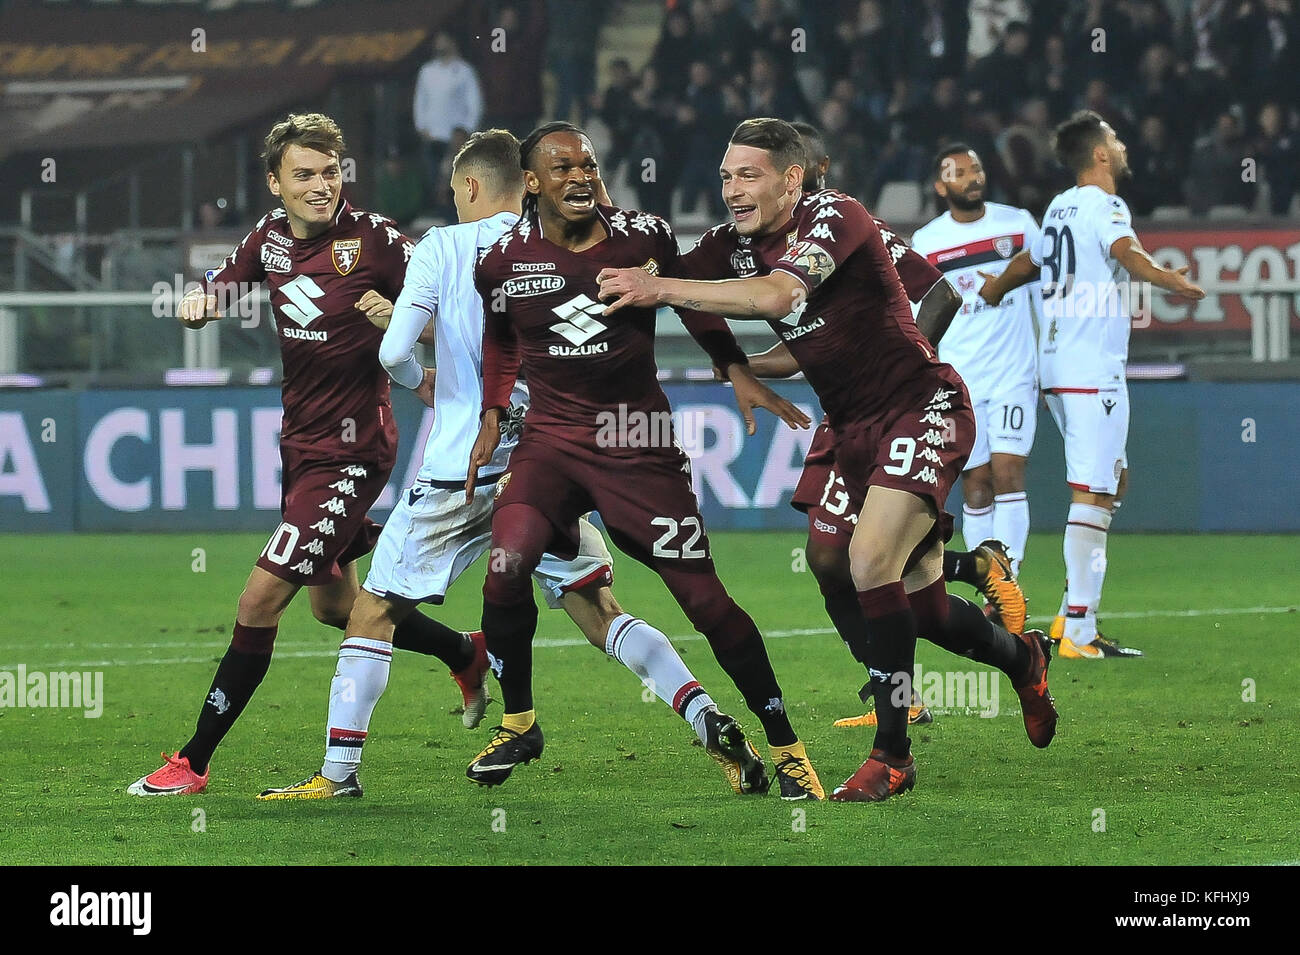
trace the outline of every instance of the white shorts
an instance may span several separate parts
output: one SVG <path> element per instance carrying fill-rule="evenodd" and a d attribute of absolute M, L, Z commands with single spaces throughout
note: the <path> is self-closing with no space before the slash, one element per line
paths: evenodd
<path fill-rule="evenodd" d="M 1065 450 L 1067 482 L 1072 489 L 1112 495 L 1117 492 L 1121 472 L 1127 468 L 1126 448 L 1130 410 L 1126 384 L 1122 382 L 1091 392 L 1052 392 L 1045 395 L 1048 407 L 1062 435 Z"/>
<path fill-rule="evenodd" d="M 988 390 L 968 383 L 976 424 L 974 447 L 965 467 L 969 470 L 988 464 L 992 453 L 1007 454 L 1028 457 L 1033 445 L 1037 422 L 1038 388 L 1033 380 L 1007 383 L 992 383 Z"/>
<path fill-rule="evenodd" d="M 375 548 L 370 568 L 363 587 L 379 597 L 391 595 L 417 601 L 441 603 L 450 585 L 490 547 L 491 519 L 495 488 L 494 481 L 476 489 L 472 503 L 465 505 L 463 489 L 436 488 L 420 483 L 404 490 L 385 524 Z M 600 580 L 612 582 L 612 558 L 601 534 L 585 517 L 580 520 L 580 545 L 576 558 L 567 561 L 546 553 L 533 573 L 551 610 L 561 608 L 564 593 Z"/>

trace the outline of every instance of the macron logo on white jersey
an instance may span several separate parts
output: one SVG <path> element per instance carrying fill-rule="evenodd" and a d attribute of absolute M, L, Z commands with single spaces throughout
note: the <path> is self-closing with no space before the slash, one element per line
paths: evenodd
<path fill-rule="evenodd" d="M 290 301 L 280 306 L 281 314 L 304 327 L 324 313 L 311 300 L 322 297 L 326 294 L 309 276 L 301 275 L 280 287 L 280 292 Z"/>
<path fill-rule="evenodd" d="M 550 329 L 563 337 L 573 345 L 580 346 L 606 329 L 605 325 L 593 316 L 604 311 L 604 306 L 600 303 L 592 300 L 584 294 L 580 294 L 552 310 L 563 320 L 549 327 Z"/>

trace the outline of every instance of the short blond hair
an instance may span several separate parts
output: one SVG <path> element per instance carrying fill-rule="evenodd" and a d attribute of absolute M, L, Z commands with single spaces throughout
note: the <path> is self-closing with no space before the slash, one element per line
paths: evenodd
<path fill-rule="evenodd" d="M 290 115 L 274 125 L 266 137 L 261 158 L 265 161 L 268 172 L 278 177 L 279 169 L 285 150 L 291 145 L 297 145 L 340 157 L 347 148 L 341 130 L 333 119 L 321 113 L 299 113 Z"/>

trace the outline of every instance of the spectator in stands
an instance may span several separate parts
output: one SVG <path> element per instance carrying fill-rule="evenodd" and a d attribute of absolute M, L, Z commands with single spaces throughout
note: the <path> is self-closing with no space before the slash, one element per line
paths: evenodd
<path fill-rule="evenodd" d="M 393 218 L 403 230 L 425 209 L 427 189 L 425 177 L 417 166 L 407 161 L 396 146 L 391 146 L 376 175 L 372 208 L 383 210 L 383 214 Z"/>
<path fill-rule="evenodd" d="M 961 126 L 963 110 L 957 79 L 951 75 L 937 78 L 931 89 L 929 99 L 910 113 L 908 124 L 908 138 L 927 154 L 932 155 L 945 143 L 952 140 Z"/>
<path fill-rule="evenodd" d="M 1246 211 L 1252 206 L 1255 194 L 1254 185 L 1243 180 L 1242 158 L 1246 155 L 1241 126 L 1236 114 L 1229 110 L 1218 114 L 1213 132 L 1204 137 L 1196 144 L 1191 158 L 1187 189 L 1187 204 L 1194 214 L 1203 215 L 1210 207 L 1223 205 L 1240 206 Z"/>
<path fill-rule="evenodd" d="M 567 121 L 576 107 L 578 125 L 586 125 L 589 105 L 585 97 L 595 86 L 596 55 L 598 44 L 598 35 L 610 7 L 608 0 L 548 0 L 547 5 L 549 23 L 546 48 L 549 67 L 556 81 L 556 101 L 553 118 Z M 536 0 L 528 0 L 528 6 L 536 6 Z"/>
<path fill-rule="evenodd" d="M 1190 65 L 1189 77 L 1195 101 L 1211 109 L 1217 109 L 1217 104 L 1222 101 L 1224 87 L 1228 79 L 1223 52 L 1225 31 L 1223 25 L 1229 5 L 1227 0 L 1195 0 L 1185 22 L 1185 53 Z"/>
<path fill-rule="evenodd" d="M 695 41 L 692 22 L 687 12 L 679 7 L 669 11 L 665 18 L 660 36 L 650 57 L 650 65 L 654 70 L 659 89 L 663 95 L 675 97 L 680 95 L 685 88 L 690 63 L 695 57 Z"/>
<path fill-rule="evenodd" d="M 1018 112 L 1015 121 L 1003 131 L 997 139 L 998 155 L 1007 174 L 1005 181 L 1010 204 L 1041 214 L 1054 194 L 1057 177 L 1053 174 L 1052 132 L 1045 100 L 1034 98 L 1025 101 Z"/>
<path fill-rule="evenodd" d="M 1053 121 L 1058 121 L 1070 114 L 1076 92 L 1077 77 L 1071 70 L 1067 59 L 1065 39 L 1060 33 L 1051 33 L 1044 39 L 1042 57 L 1031 57 L 1031 87 L 1033 94 L 1044 98 L 1048 105 L 1048 112 Z"/>
<path fill-rule="evenodd" d="M 1123 191 L 1133 213 L 1139 216 L 1149 216 L 1156 207 L 1181 205 L 1183 198 L 1183 186 L 1187 171 L 1185 152 L 1180 140 L 1170 136 L 1168 125 L 1160 114 L 1153 113 L 1143 117 L 1139 125 L 1139 134 L 1129 147 L 1129 165 L 1134 175 Z"/>
<path fill-rule="evenodd" d="M 674 149 L 676 130 L 676 102 L 662 89 L 656 68 L 651 64 L 643 68 L 631 99 L 633 137 L 629 151 L 629 177 L 637 195 L 637 205 L 641 209 L 667 218 L 671 216 L 672 195 L 680 169 L 681 155 Z"/>
<path fill-rule="evenodd" d="M 610 82 L 604 91 L 598 95 L 593 105 L 596 114 L 610 131 L 610 146 L 601 157 L 602 175 L 607 181 L 613 181 L 617 176 L 619 170 L 626 161 L 636 132 L 635 126 L 636 116 L 632 100 L 638 82 L 626 58 L 620 57 L 608 63 Z"/>
<path fill-rule="evenodd" d="M 761 48 L 753 50 L 750 63 L 748 95 L 750 116 L 776 117 L 790 119 L 806 117 L 805 105 L 796 85 L 789 76 L 782 76 L 772 54 Z"/>
<path fill-rule="evenodd" d="M 711 20 L 706 31 L 704 23 L 696 25 L 702 32 L 698 34 L 700 46 L 698 54 L 701 58 L 708 58 L 709 54 L 716 53 L 719 57 L 718 79 L 747 74 L 750 54 L 756 43 L 756 36 L 747 16 L 737 6 L 734 0 L 708 0 Z"/>
<path fill-rule="evenodd" d="M 1265 104 L 1260 110 L 1258 120 L 1259 131 L 1248 154 L 1257 159 L 1260 170 L 1270 189 L 1269 213 L 1275 216 L 1287 216 L 1297 187 L 1297 174 L 1300 169 L 1300 139 L 1294 110 L 1285 110 L 1280 103 L 1273 101 Z"/>
<path fill-rule="evenodd" d="M 440 179 L 442 164 L 455 131 L 471 132 L 479 128 L 482 112 L 481 90 L 474 69 L 461 56 L 455 40 L 448 32 L 439 32 L 435 37 L 432 46 L 434 57 L 423 65 L 417 75 L 413 105 L 414 125 L 421 139 L 424 164 L 431 183 L 446 183 Z M 434 214 L 446 217 L 451 209 L 443 200 L 435 198 Z"/>
<path fill-rule="evenodd" d="M 1004 110 L 1015 110 L 1031 93 L 1031 62 L 1029 56 L 1030 33 L 1027 24 L 1016 21 L 1008 24 L 1001 42 L 994 52 L 976 62 L 970 71 L 967 87 L 967 103 L 977 107 L 996 100 Z"/>
<path fill-rule="evenodd" d="M 521 139 L 536 126 L 543 111 L 542 71 L 545 47 L 541 38 L 547 35 L 547 16 L 545 8 L 535 2 L 504 4 L 485 20 L 476 49 L 478 74 L 481 78 L 485 117 L 482 122 L 484 127 L 508 129 Z M 594 55 L 594 38 L 587 55 Z M 495 42 L 498 35 L 504 43 L 504 48 Z M 494 36 L 493 31 L 498 28 L 505 32 Z M 466 127 L 470 133 L 479 127 Z"/>
<path fill-rule="evenodd" d="M 1163 41 L 1150 45 L 1141 56 L 1138 67 L 1138 84 L 1130 91 L 1130 100 L 1136 114 L 1140 116 L 1153 115 L 1164 117 L 1176 136 L 1182 136 L 1190 132 L 1188 127 L 1193 118 L 1193 112 L 1187 109 L 1190 93 L 1186 82 L 1176 69 L 1178 65 L 1173 49 Z"/>
<path fill-rule="evenodd" d="M 968 8 L 969 28 L 967 47 L 968 60 L 974 62 L 993 54 L 1008 26 L 1011 22 L 1028 23 L 1032 14 L 1026 0 L 971 0 Z"/>
<path fill-rule="evenodd" d="M 677 111 L 678 134 L 675 138 L 677 147 L 684 156 L 680 181 L 682 207 L 684 211 L 696 209 L 699 198 L 703 195 L 710 220 L 717 221 L 726 215 L 726 207 L 722 200 L 718 168 L 718 146 L 720 133 L 730 129 L 726 123 L 722 93 L 714 81 L 711 65 L 707 61 L 697 60 L 690 65 L 688 85 Z"/>
<path fill-rule="evenodd" d="M 964 72 L 966 65 L 966 48 L 969 23 L 965 0 L 923 0 L 911 21 L 923 48 L 924 58 L 917 64 L 919 73 L 926 79 L 942 76 L 950 76 Z"/>
<path fill-rule="evenodd" d="M 870 151 L 865 139 L 856 129 L 847 106 L 840 99 L 830 98 L 822 106 L 819 117 L 820 130 L 827 154 L 831 157 L 835 173 L 834 188 L 867 203 L 866 191 L 870 174 Z"/>
<path fill-rule="evenodd" d="M 833 77 L 848 77 L 856 88 L 860 112 L 865 110 L 875 122 L 883 121 L 888 114 L 894 88 L 895 71 L 889 24 L 881 0 L 861 0 L 858 6 L 856 19 L 842 22 L 836 34 L 837 44 L 830 49 L 828 69 Z"/>
<path fill-rule="evenodd" d="M 1219 21 L 1222 59 L 1231 84 L 1251 106 L 1278 95 L 1296 100 L 1296 72 L 1300 54 L 1300 22 L 1292 0 L 1241 0 L 1229 8 Z"/>

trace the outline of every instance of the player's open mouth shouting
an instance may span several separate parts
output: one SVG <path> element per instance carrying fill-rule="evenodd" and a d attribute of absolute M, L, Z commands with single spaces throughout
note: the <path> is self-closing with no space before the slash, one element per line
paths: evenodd
<path fill-rule="evenodd" d="M 576 212 L 589 212 L 595 209 L 595 189 L 589 185 L 574 186 L 564 194 L 563 203 Z"/>
<path fill-rule="evenodd" d="M 739 223 L 748 221 L 757 210 L 756 204 L 746 204 L 744 205 L 730 205 L 729 207 L 735 222 Z"/>

